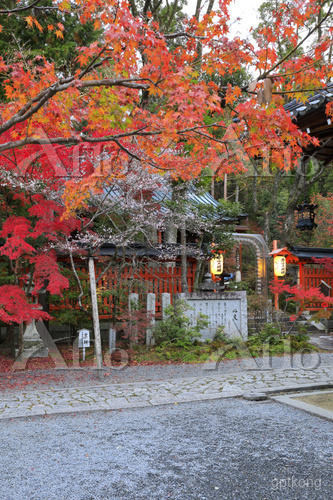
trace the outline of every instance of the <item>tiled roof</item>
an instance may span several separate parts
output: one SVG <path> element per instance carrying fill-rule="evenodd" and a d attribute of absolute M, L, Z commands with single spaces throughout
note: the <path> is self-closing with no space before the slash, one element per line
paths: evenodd
<path fill-rule="evenodd" d="M 299 258 L 309 258 L 309 259 L 313 257 L 318 258 L 332 258 L 333 256 L 333 249 L 331 248 L 310 248 L 294 246 L 290 248 L 290 252 L 294 255 Z"/>
<path fill-rule="evenodd" d="M 311 115 L 315 110 L 320 109 L 329 102 L 333 99 L 333 84 L 329 84 L 325 89 L 315 92 L 314 95 L 309 97 L 305 103 L 295 99 L 284 105 L 284 109 L 290 112 L 291 115 L 297 118 L 305 117 Z"/>
<path fill-rule="evenodd" d="M 316 92 L 304 103 L 295 99 L 284 105 L 284 109 L 290 113 L 294 121 L 300 129 L 319 139 L 321 143 L 320 147 L 310 146 L 303 152 L 308 155 L 316 157 L 319 160 L 327 164 L 333 160 L 333 118 L 329 118 L 326 114 L 326 107 L 329 102 L 333 100 L 333 84 L 329 84 L 326 88 Z"/>

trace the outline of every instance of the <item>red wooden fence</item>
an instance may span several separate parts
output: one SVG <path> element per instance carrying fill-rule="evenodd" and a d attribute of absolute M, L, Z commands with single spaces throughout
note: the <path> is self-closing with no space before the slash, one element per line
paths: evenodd
<path fill-rule="evenodd" d="M 330 291 L 332 297 L 333 284 L 333 273 L 329 274 L 321 266 L 310 264 L 305 264 L 301 267 L 300 276 L 300 281 L 306 291 L 310 288 L 318 288 L 321 284 L 322 280 L 332 288 Z M 312 303 L 307 305 L 306 309 L 311 310 L 317 310 L 322 308 L 321 303 Z M 331 307 L 328 309 L 332 309 L 332 305 Z"/>
<path fill-rule="evenodd" d="M 129 293 L 137 293 L 144 304 L 146 293 L 156 293 L 156 314 L 158 317 L 161 313 L 161 294 L 165 292 L 172 294 L 182 292 L 181 285 L 181 268 L 176 264 L 172 266 L 166 264 L 164 265 L 158 262 L 154 265 L 150 264 L 142 264 L 139 269 L 130 267 L 125 267 L 119 275 L 116 269 L 110 269 L 97 284 L 97 292 L 104 290 L 110 291 L 115 290 L 122 292 L 122 300 L 126 296 L 125 304 Z M 103 298 L 103 305 L 99 307 L 100 320 L 109 320 L 112 318 L 115 299 L 113 294 Z M 188 261 L 187 279 L 188 283 L 188 291 L 193 293 L 194 287 L 196 261 Z M 50 305 L 50 313 L 56 309 L 60 309 L 71 307 L 78 308 L 77 304 L 73 304 L 64 300 L 58 307 Z M 86 276 L 85 280 L 89 279 L 86 268 L 82 267 L 77 269 Z M 96 275 L 96 279 L 104 269 L 97 263 Z"/>

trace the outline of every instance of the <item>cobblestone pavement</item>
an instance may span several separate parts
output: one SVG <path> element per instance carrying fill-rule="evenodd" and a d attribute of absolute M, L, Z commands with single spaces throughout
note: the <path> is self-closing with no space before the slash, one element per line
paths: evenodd
<path fill-rule="evenodd" d="M 203 375 L 197 377 L 177 378 L 160 381 L 143 381 L 130 383 L 110 384 L 62 389 L 17 392 L 0 396 L 0 419 L 87 411 L 120 409 L 203 400 L 208 400 L 229 397 L 238 397 L 252 391 L 271 393 L 283 391 L 303 390 L 315 388 L 333 387 L 333 365 L 314 366 L 310 368 L 298 367 L 284 367 L 277 369 L 272 369 L 265 362 L 260 368 L 222 374 L 217 371 L 215 365 L 206 365 Z"/>

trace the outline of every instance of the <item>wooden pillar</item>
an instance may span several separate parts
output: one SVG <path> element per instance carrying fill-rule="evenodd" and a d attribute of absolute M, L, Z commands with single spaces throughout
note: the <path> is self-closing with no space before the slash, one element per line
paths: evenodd
<path fill-rule="evenodd" d="M 279 309 L 278 303 L 278 299 L 279 297 L 277 293 L 274 293 L 274 306 L 276 311 L 280 310 Z M 273 251 L 276 250 L 277 250 L 277 240 L 273 240 Z M 278 282 L 279 281 L 277 276 L 275 275 L 275 271 L 274 274 L 274 282 Z"/>
<path fill-rule="evenodd" d="M 227 174 L 224 174 L 224 200 L 227 200 Z"/>
<path fill-rule="evenodd" d="M 95 269 L 94 258 L 89 256 L 89 268 L 90 286 L 92 309 L 93 316 L 94 336 L 94 340 L 97 368 L 100 378 L 101 376 L 101 371 L 103 367 L 102 350 L 100 330 L 99 317 L 97 295 L 96 288 Z"/>
<path fill-rule="evenodd" d="M 146 334 L 146 345 L 150 346 L 155 344 L 154 331 L 155 322 L 156 298 L 155 293 L 148 293 L 147 296 L 147 315 L 150 319 L 150 323 L 147 327 Z"/>

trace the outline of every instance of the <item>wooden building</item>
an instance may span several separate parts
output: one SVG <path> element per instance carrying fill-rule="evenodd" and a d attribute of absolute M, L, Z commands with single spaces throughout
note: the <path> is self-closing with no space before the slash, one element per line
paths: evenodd
<path fill-rule="evenodd" d="M 293 274 L 295 278 L 293 285 L 299 284 L 305 290 L 312 288 L 317 288 L 326 296 L 333 297 L 333 271 L 327 271 L 324 266 L 317 262 L 317 260 L 326 259 L 333 259 L 333 249 L 317 248 L 308 248 L 295 246 L 288 249 L 287 247 L 274 250 L 269 254 L 273 257 L 285 257 L 287 267 L 286 271 L 289 276 Z M 305 308 L 310 311 L 317 311 L 323 308 L 321 303 L 312 303 Z M 329 309 L 333 309 L 332 305 Z"/>

